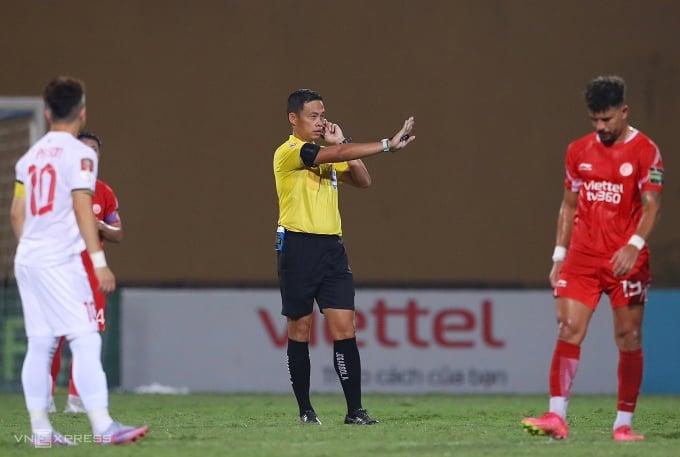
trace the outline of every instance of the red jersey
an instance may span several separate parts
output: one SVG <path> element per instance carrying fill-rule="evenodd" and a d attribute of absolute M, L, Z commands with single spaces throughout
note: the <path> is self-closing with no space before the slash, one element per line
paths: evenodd
<path fill-rule="evenodd" d="M 105 183 L 97 178 L 93 200 L 93 210 L 97 219 L 109 224 L 115 223 L 119 221 L 118 208 L 118 201 L 112 189 Z M 90 258 L 83 250 L 83 262 L 88 273 L 88 277 L 94 296 L 96 312 L 96 319 L 99 324 L 99 330 L 104 331 L 106 327 L 105 313 L 106 301 L 106 295 L 99 291 L 98 284 Z M 100 235 L 101 247 L 104 248 L 104 242 Z"/>
<path fill-rule="evenodd" d="M 98 220 L 100 220 L 108 224 L 119 222 L 118 207 L 118 200 L 110 186 L 97 178 L 93 201 L 93 211 Z"/>
<path fill-rule="evenodd" d="M 578 193 L 578 204 L 569 249 L 590 255 L 610 257 L 627 242 L 636 231 L 642 214 L 641 192 L 646 191 L 662 191 L 663 179 L 663 162 L 658 148 L 653 141 L 636 129 L 632 129 L 631 135 L 623 142 L 608 146 L 603 145 L 595 131 L 569 144 L 566 155 L 566 172 L 565 185 L 567 190 Z"/>

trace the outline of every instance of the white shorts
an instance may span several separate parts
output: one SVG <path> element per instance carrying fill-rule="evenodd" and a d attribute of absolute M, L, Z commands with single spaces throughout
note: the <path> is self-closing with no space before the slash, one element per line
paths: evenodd
<path fill-rule="evenodd" d="M 15 275 L 21 299 L 26 332 L 27 336 L 61 336 L 96 332 L 98 328 L 92 290 L 80 255 L 77 255 L 64 264 L 48 268 L 38 268 L 15 264 Z"/>

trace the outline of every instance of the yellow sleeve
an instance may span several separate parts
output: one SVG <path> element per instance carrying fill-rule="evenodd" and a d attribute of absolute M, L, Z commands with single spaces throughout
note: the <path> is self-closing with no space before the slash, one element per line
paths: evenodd
<path fill-rule="evenodd" d="M 293 143 L 293 144 L 284 145 L 277 150 L 274 157 L 274 166 L 276 171 L 283 172 L 305 168 L 300 158 L 300 151 L 302 144 Z"/>
<path fill-rule="evenodd" d="M 339 173 L 345 172 L 349 170 L 349 166 L 347 162 L 339 162 L 334 164 L 334 169 Z"/>
<path fill-rule="evenodd" d="M 19 181 L 15 181 L 14 193 L 14 197 L 17 198 L 25 198 L 25 187 L 23 183 Z"/>

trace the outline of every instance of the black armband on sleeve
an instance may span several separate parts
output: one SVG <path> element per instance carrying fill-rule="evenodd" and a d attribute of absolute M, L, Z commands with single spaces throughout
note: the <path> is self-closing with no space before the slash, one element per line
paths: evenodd
<path fill-rule="evenodd" d="M 320 146 L 312 143 L 306 143 L 301 147 L 300 156 L 302 161 L 306 166 L 311 167 L 316 166 L 315 161 L 318 154 L 320 150 Z"/>

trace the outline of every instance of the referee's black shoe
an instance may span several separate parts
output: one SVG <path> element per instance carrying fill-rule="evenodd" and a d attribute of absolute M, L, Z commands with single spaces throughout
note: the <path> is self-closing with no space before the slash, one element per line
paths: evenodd
<path fill-rule="evenodd" d="M 346 415 L 344 422 L 345 424 L 364 425 L 370 425 L 377 424 L 378 421 L 370 417 L 365 409 L 361 408 L 351 413 Z"/>
<path fill-rule="evenodd" d="M 306 410 L 300 417 L 300 421 L 302 424 L 321 425 L 322 425 L 322 423 L 318 417 L 314 410 Z"/>

